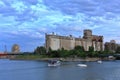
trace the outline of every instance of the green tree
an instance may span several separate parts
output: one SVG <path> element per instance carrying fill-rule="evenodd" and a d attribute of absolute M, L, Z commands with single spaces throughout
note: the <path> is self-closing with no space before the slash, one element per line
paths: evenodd
<path fill-rule="evenodd" d="M 86 53 L 85 52 L 81 52 L 79 55 L 80 57 L 85 58 L 86 57 Z"/>
<path fill-rule="evenodd" d="M 90 46 L 89 48 L 89 52 L 94 52 L 94 47 Z"/>
<path fill-rule="evenodd" d="M 45 47 L 41 46 L 40 46 L 36 48 L 34 52 L 36 54 L 45 54 L 46 52 L 46 51 Z"/>
<path fill-rule="evenodd" d="M 80 52 L 84 52 L 85 51 L 83 47 L 84 46 L 77 46 L 73 49 L 75 50 L 79 50 Z"/>
<path fill-rule="evenodd" d="M 86 57 L 85 51 L 83 47 L 84 46 L 76 46 L 74 49 L 74 54 L 78 57 L 84 57 L 82 58 Z"/>
<path fill-rule="evenodd" d="M 60 57 L 68 57 L 69 55 L 69 51 L 64 49 L 64 48 L 60 49 L 59 48 L 58 52 L 60 55 Z"/>
<path fill-rule="evenodd" d="M 50 56 L 53 57 L 60 57 L 60 54 L 58 50 L 53 50 L 55 51 L 51 51 Z"/>
<path fill-rule="evenodd" d="M 90 45 L 89 50 L 87 54 L 89 57 L 93 57 L 95 53 L 94 51 L 94 47 L 91 46 Z"/>
<path fill-rule="evenodd" d="M 120 46 L 118 46 L 116 50 L 116 53 L 120 53 Z"/>

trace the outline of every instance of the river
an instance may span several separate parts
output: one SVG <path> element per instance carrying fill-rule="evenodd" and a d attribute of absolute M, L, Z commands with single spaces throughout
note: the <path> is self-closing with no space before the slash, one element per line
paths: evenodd
<path fill-rule="evenodd" d="M 17 60 L 0 59 L 0 80 L 120 80 L 120 61 L 103 61 L 103 63 L 101 64 L 96 63 L 98 62 L 62 62 L 61 66 L 57 67 L 49 67 L 47 66 L 47 62 L 41 61 L 37 61 Z M 85 68 L 79 67 L 76 65 L 80 63 L 84 63 L 88 65 L 89 66 Z"/>

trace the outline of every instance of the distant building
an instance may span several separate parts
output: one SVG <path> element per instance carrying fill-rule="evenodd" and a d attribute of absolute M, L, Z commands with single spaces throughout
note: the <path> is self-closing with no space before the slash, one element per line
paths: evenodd
<path fill-rule="evenodd" d="M 107 42 L 104 44 L 105 48 L 104 50 L 114 52 L 116 51 L 118 44 L 117 45 L 115 40 L 111 40 L 110 42 Z"/>
<path fill-rule="evenodd" d="M 20 52 L 20 48 L 19 45 L 15 44 L 12 46 L 12 51 L 11 49 L 12 53 L 19 53 Z"/>
<path fill-rule="evenodd" d="M 68 36 L 63 36 L 57 35 L 53 33 L 52 34 L 48 34 L 44 35 L 46 36 L 46 50 L 48 51 L 50 47 L 52 50 L 56 50 L 64 48 L 64 49 L 69 50 L 74 49 L 75 46 L 83 46 L 85 51 L 88 51 L 90 46 L 94 47 L 94 51 L 102 51 L 103 49 L 103 36 L 92 35 L 92 31 L 88 29 L 86 29 L 85 31 L 84 29 L 84 34 L 83 38 L 79 38 L 81 37 L 77 38 L 73 37 L 72 35 Z"/>

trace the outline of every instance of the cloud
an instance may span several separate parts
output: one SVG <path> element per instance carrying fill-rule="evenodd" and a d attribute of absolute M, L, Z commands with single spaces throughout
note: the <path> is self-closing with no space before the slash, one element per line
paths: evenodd
<path fill-rule="evenodd" d="M 118 37 L 120 33 L 119 31 L 120 25 L 120 12 L 119 5 L 120 1 L 116 0 L 112 1 L 108 0 L 1 0 L 0 3 L 0 33 L 1 37 L 0 42 L 2 44 L 6 44 L 9 46 L 9 50 L 10 50 L 10 46 L 15 43 L 17 43 L 21 45 L 23 51 L 28 50 L 32 51 L 33 50 L 39 45 L 43 45 L 45 41 L 45 33 L 49 33 L 54 32 L 61 35 L 68 35 L 72 34 L 74 36 L 80 36 L 83 34 L 83 30 L 87 28 L 87 29 L 91 29 L 93 30 L 93 34 L 100 35 L 104 35 L 106 41 L 112 39 L 116 39 L 119 43 L 119 37 Z"/>
<path fill-rule="evenodd" d="M 11 5 L 11 7 L 17 11 L 18 13 L 22 13 L 24 11 L 26 11 L 24 10 L 28 7 L 21 1 L 17 1 L 19 2 L 14 1 Z"/>
<path fill-rule="evenodd" d="M 75 1 L 71 0 L 65 0 L 67 1 L 63 0 L 59 0 L 61 1 L 55 0 L 50 1 L 48 0 L 44 0 L 45 5 L 49 6 L 51 9 L 63 11 L 61 12 L 68 14 L 73 14 L 74 15 L 79 12 L 79 13 L 82 12 L 80 13 L 86 12 L 90 12 L 95 10 L 97 5 L 98 4 L 94 1 L 88 0 L 73 0 Z"/>
<path fill-rule="evenodd" d="M 104 16 L 104 14 L 106 14 L 108 12 L 115 13 L 119 13 L 120 9 L 118 8 L 119 6 L 120 1 L 116 0 L 112 1 L 106 0 L 102 1 L 104 0 L 96 0 L 98 1 L 94 0 L 73 0 L 75 1 L 71 0 L 65 0 L 67 1 L 63 0 L 54 0 L 50 1 L 48 0 L 44 0 L 44 4 L 54 10 L 59 10 L 64 13 L 67 14 L 72 15 L 76 15 L 78 13 L 83 13 L 89 16 Z"/>

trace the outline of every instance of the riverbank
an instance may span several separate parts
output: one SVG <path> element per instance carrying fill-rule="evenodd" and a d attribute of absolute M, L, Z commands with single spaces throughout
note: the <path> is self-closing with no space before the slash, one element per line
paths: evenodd
<path fill-rule="evenodd" d="M 83 58 L 77 57 L 73 58 L 69 57 L 63 58 L 52 58 L 48 56 L 42 55 L 16 55 L 18 56 L 12 55 L 14 56 L 9 56 L 8 59 L 13 60 L 36 60 L 43 61 L 54 60 L 67 61 L 92 61 L 105 60 L 115 60 L 115 58 L 114 57 L 110 58 L 106 57 L 98 58 L 100 57 L 89 57 Z"/>
<path fill-rule="evenodd" d="M 70 57 L 66 58 L 53 58 L 43 57 L 45 58 L 41 57 L 36 57 L 32 56 L 26 57 L 20 57 L 16 56 L 18 57 L 15 56 L 13 57 L 9 57 L 10 60 L 34 60 L 45 61 L 54 60 L 67 61 L 96 61 L 101 59 L 99 58 L 87 58 L 89 57 L 85 58 L 68 58 Z"/>

